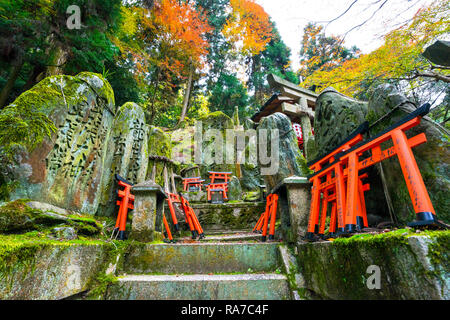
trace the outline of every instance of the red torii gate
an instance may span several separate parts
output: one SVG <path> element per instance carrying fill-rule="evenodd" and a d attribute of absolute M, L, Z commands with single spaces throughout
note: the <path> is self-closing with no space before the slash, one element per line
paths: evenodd
<path fill-rule="evenodd" d="M 328 202 L 332 202 L 332 208 L 330 224 L 333 228 L 329 232 L 336 233 L 335 224 L 337 219 L 338 228 L 337 233 L 344 233 L 344 218 L 345 196 L 345 179 L 341 163 L 337 162 L 335 158 L 338 153 L 349 149 L 363 140 L 363 133 L 367 132 L 368 128 L 368 123 L 366 122 L 361 125 L 346 139 L 336 148 L 326 155 L 307 163 L 307 166 L 316 172 L 307 178 L 313 183 L 312 190 L 312 195 L 309 220 L 306 238 L 312 239 L 314 234 L 323 234 L 324 230 L 326 210 Z M 319 231 L 320 199 L 321 192 L 325 194 L 322 203 L 322 218 L 320 230 Z M 334 191 L 334 196 L 329 194 Z M 325 182 L 321 183 L 324 178 Z"/>
<path fill-rule="evenodd" d="M 115 177 L 118 183 L 118 185 L 124 188 L 123 190 L 118 190 L 118 196 L 121 200 L 117 200 L 116 204 L 119 206 L 119 210 L 115 226 L 112 233 L 112 238 L 115 232 L 118 232 L 118 236 L 120 240 L 124 240 L 125 238 L 126 220 L 127 222 L 128 209 L 135 209 L 133 204 L 135 197 L 130 193 L 132 186 L 132 184 L 123 178 L 116 174 Z"/>
<path fill-rule="evenodd" d="M 405 117 L 395 124 L 368 140 L 360 143 L 348 150 L 337 156 L 340 162 L 348 164 L 345 171 L 348 175 L 346 207 L 345 224 L 345 230 L 349 232 L 353 231 L 356 225 L 355 216 L 352 214 L 355 210 L 357 203 L 357 199 L 356 195 L 358 186 L 357 182 L 358 172 L 363 169 L 396 155 L 399 161 L 407 187 L 416 215 L 417 221 L 409 224 L 410 226 L 427 225 L 436 223 L 435 211 L 415 159 L 412 148 L 417 146 L 427 141 L 425 133 L 421 133 L 409 139 L 406 136 L 405 132 L 420 123 L 422 117 L 428 113 L 430 109 L 430 104 L 424 104 L 424 105 Z M 392 140 L 393 146 L 385 150 L 381 150 L 381 143 Z M 370 151 L 372 155 L 368 158 L 364 159 L 360 161 L 359 159 L 365 151 Z"/>
<path fill-rule="evenodd" d="M 175 210 L 175 204 L 180 203 L 182 208 L 185 215 L 186 222 L 187 222 L 189 227 L 192 234 L 192 239 L 196 239 L 198 235 L 199 239 L 205 238 L 204 232 L 196 215 L 194 211 L 187 200 L 183 196 L 173 193 L 168 193 L 168 197 L 167 199 L 169 209 L 175 229 L 178 231 L 179 229 L 178 221 L 176 217 Z M 168 224 L 165 223 L 166 229 L 169 230 Z"/>
<path fill-rule="evenodd" d="M 269 240 L 274 240 L 275 228 L 276 216 L 278 200 L 278 194 L 268 194 L 266 201 L 266 206 L 265 210 L 261 215 L 254 228 L 253 227 L 253 232 L 262 232 L 262 242 L 266 241 L 267 230 L 269 223 L 270 218 Z"/>
<path fill-rule="evenodd" d="M 430 108 L 430 104 L 425 104 L 390 127 L 366 141 L 362 141 L 362 133 L 367 130 L 360 127 L 333 151 L 320 159 L 311 162 L 307 165 L 316 172 L 308 177 L 313 184 L 310 214 L 306 238 L 310 240 L 314 239 L 314 234 L 323 234 L 326 208 L 322 208 L 321 226 L 319 231 L 319 218 L 320 196 L 324 192 L 323 206 L 335 198 L 336 204 L 332 206 L 331 221 L 337 210 L 338 232 L 350 233 L 359 229 L 361 224 L 367 225 L 364 215 L 365 211 L 364 193 L 370 186 L 361 184 L 365 175 L 359 175 L 359 171 L 364 169 L 393 156 L 397 155 L 416 214 L 418 220 L 408 225 L 412 226 L 427 225 L 437 223 L 434 209 L 411 149 L 427 141 L 424 132 L 408 139 L 404 132 L 419 124 L 422 117 L 428 113 Z M 393 146 L 381 151 L 381 143 L 392 140 Z M 360 161 L 359 159 L 367 151 L 371 152 L 371 156 Z M 329 196 L 327 187 L 335 190 L 335 196 Z M 331 224 L 330 232 L 334 231 L 333 220 Z M 321 180 L 325 177 L 326 181 L 322 184 Z"/>

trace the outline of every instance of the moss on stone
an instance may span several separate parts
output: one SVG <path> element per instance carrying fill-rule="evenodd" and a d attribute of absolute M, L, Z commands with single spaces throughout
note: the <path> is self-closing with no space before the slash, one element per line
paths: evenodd
<path fill-rule="evenodd" d="M 448 279 L 448 275 L 450 271 L 450 231 L 427 231 L 426 233 L 432 240 L 429 245 L 427 257 L 429 258 L 431 263 L 433 267 L 433 271 L 429 271 L 430 275 L 436 277 L 440 283 L 441 289 L 442 290 L 441 294 L 445 296 L 444 288 L 446 287 Z"/>
<path fill-rule="evenodd" d="M 37 231 L 51 233 L 49 227 L 56 225 L 74 227 L 78 234 L 90 236 L 100 234 L 103 228 L 102 224 L 97 221 L 93 218 L 89 216 L 81 216 L 71 215 L 65 216 L 55 215 L 51 212 L 45 212 L 41 210 L 32 208 L 27 205 L 28 199 L 20 199 L 9 202 L 0 208 L 0 233 L 10 234 L 13 233 L 23 233 L 28 231 L 37 230 Z"/>
<path fill-rule="evenodd" d="M 172 154 L 172 147 L 170 135 L 166 134 L 162 129 L 157 127 L 151 126 L 148 139 L 148 148 L 150 155 L 165 156 L 163 157 L 171 158 Z"/>
<path fill-rule="evenodd" d="M 106 98 L 108 103 L 115 107 L 115 101 L 114 92 L 110 84 L 101 74 L 89 72 L 81 72 L 75 77 L 87 82 L 95 91 L 98 95 Z"/>
<path fill-rule="evenodd" d="M 95 277 L 93 281 L 90 282 L 89 287 L 91 288 L 88 293 L 86 299 L 89 300 L 102 300 L 104 299 L 107 292 L 108 286 L 114 284 L 118 282 L 118 277 L 112 274 L 107 274 L 103 272 L 102 272 Z"/>
<path fill-rule="evenodd" d="M 366 234 L 356 235 L 349 238 L 339 238 L 328 244 L 307 244 L 298 246 L 300 268 L 308 285 L 314 284 L 315 292 L 324 298 L 357 299 L 365 299 L 369 297 L 377 299 L 385 299 L 399 297 L 403 299 L 409 295 L 421 296 L 420 292 L 414 292 L 414 287 L 423 287 L 424 291 L 429 289 L 424 287 L 431 285 L 436 277 L 427 270 L 416 255 L 408 241 L 409 237 L 417 236 L 434 237 L 441 238 L 440 243 L 448 242 L 448 232 L 437 231 L 417 233 L 410 229 L 400 229 L 394 231 L 376 235 Z M 366 269 L 370 265 L 378 265 L 382 270 L 382 276 L 383 290 L 368 290 L 366 283 L 368 276 Z M 429 253 L 435 257 L 436 264 L 442 265 L 439 259 L 440 254 Z M 414 275 L 414 283 L 405 284 Z M 435 251 L 448 250 L 448 245 Z"/>
<path fill-rule="evenodd" d="M 87 236 L 98 234 L 102 231 L 102 225 L 94 219 L 85 217 L 69 216 L 69 219 L 68 224 L 76 229 L 76 230 L 78 234 L 89 235 Z"/>
<path fill-rule="evenodd" d="M 234 124 L 232 119 L 221 111 L 215 111 L 217 112 L 212 112 L 200 118 L 197 120 L 202 122 L 203 130 L 211 129 L 211 128 L 224 130 L 225 129 L 232 129 L 234 128 Z"/>
<path fill-rule="evenodd" d="M 12 281 L 15 279 L 15 274 L 23 274 L 23 276 L 34 272 L 36 263 L 38 260 L 41 252 L 46 249 L 55 250 L 58 248 L 64 248 L 74 246 L 94 246 L 103 245 L 109 247 L 110 251 L 116 250 L 112 244 L 97 240 L 77 240 L 63 241 L 48 239 L 46 232 L 31 232 L 26 234 L 14 235 L 0 235 L 0 282 L 9 287 L 13 285 Z"/>
<path fill-rule="evenodd" d="M 38 224 L 46 224 L 53 225 L 62 222 L 60 220 L 44 214 L 44 212 L 38 209 L 31 208 L 25 203 L 30 200 L 24 199 L 17 199 L 19 200 L 12 201 L 0 207 L 0 233 L 25 232 L 23 231 L 38 229 Z"/>

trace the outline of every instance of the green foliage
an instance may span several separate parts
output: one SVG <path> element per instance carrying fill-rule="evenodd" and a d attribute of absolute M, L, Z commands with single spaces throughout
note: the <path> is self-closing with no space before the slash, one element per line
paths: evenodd
<path fill-rule="evenodd" d="M 205 13 L 209 24 L 212 28 L 211 32 L 207 33 L 205 36 L 210 45 L 206 58 L 210 69 L 205 77 L 207 84 L 207 89 L 210 90 L 213 88 L 216 81 L 225 69 L 227 60 L 230 58 L 230 51 L 232 47 L 232 44 L 226 41 L 224 35 L 222 34 L 222 30 L 229 16 L 227 8 L 229 4 L 229 0 L 195 0 L 195 3 L 198 9 Z"/>
<path fill-rule="evenodd" d="M 430 5 L 422 7 L 411 19 L 405 21 L 401 25 L 384 36 L 384 44 L 370 53 L 361 55 L 355 59 L 347 59 L 338 65 L 334 65 L 330 68 L 322 67 L 309 74 L 302 84 L 303 87 L 310 87 L 314 86 L 321 90 L 331 86 L 342 93 L 360 99 L 367 99 L 369 90 L 375 88 L 380 84 L 392 84 L 400 91 L 405 92 L 410 100 L 420 105 L 426 102 L 433 103 L 447 91 L 450 71 L 446 68 L 432 65 L 422 54 L 426 48 L 437 40 L 445 37 L 450 31 L 450 26 L 448 19 L 450 8 L 448 1 L 435 0 Z M 310 61 L 309 66 L 320 65 L 320 59 Z"/>
<path fill-rule="evenodd" d="M 299 82 L 298 78 L 295 73 L 291 70 L 290 63 L 290 57 L 291 51 L 282 40 L 274 22 L 271 21 L 272 27 L 272 37 L 270 42 L 266 46 L 265 50 L 251 58 L 252 62 L 248 83 L 249 90 L 254 90 L 254 93 L 250 100 L 252 114 L 261 107 L 266 100 L 270 97 L 271 92 L 266 79 L 268 74 L 274 74 L 293 83 L 298 84 Z"/>
<path fill-rule="evenodd" d="M 232 117 L 235 107 L 238 106 L 239 110 L 243 110 L 247 106 L 248 100 L 248 96 L 247 91 L 243 84 L 236 76 L 232 74 L 222 73 L 219 77 L 217 81 L 211 91 L 211 94 L 208 100 L 210 104 L 210 111 L 221 111 L 230 117 Z"/>
<path fill-rule="evenodd" d="M 301 66 L 299 73 L 301 76 L 306 78 L 317 70 L 332 70 L 344 62 L 356 58 L 359 54 L 359 49 L 355 46 L 348 48 L 344 47 L 340 38 L 333 36 L 326 36 L 323 31 L 323 27 L 309 22 L 305 27 L 300 54 L 300 60 Z"/>

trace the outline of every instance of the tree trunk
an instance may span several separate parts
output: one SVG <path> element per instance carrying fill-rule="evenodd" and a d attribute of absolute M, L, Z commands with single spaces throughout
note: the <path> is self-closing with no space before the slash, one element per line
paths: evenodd
<path fill-rule="evenodd" d="M 13 66 L 9 77 L 4 87 L 0 93 L 0 109 L 3 109 L 5 105 L 17 79 L 23 66 L 24 62 L 22 58 L 19 58 Z"/>
<path fill-rule="evenodd" d="M 192 63 L 190 65 L 190 69 L 188 81 L 186 88 L 186 89 L 183 102 L 183 107 L 182 109 L 180 118 L 178 122 L 177 126 L 180 125 L 185 118 L 188 110 L 189 102 L 191 94 L 190 95 L 191 92 L 193 80 L 193 76 L 194 70 Z"/>
<path fill-rule="evenodd" d="M 22 89 L 22 92 L 24 92 L 30 89 L 38 82 L 40 81 L 37 79 L 42 77 L 40 76 L 45 70 L 44 66 L 36 65 L 33 69 L 30 76 L 25 84 Z"/>
<path fill-rule="evenodd" d="M 150 106 L 151 112 L 150 123 L 148 123 L 149 125 L 153 124 L 153 121 L 155 117 L 156 112 L 154 106 L 156 95 L 158 89 L 160 73 L 160 69 L 158 67 L 157 74 L 153 96 L 152 95 L 152 100 Z"/>
<path fill-rule="evenodd" d="M 55 75 L 59 75 L 63 74 L 63 70 L 62 66 L 67 62 L 68 57 L 68 53 L 59 42 L 55 41 L 51 41 L 54 47 L 51 51 L 50 54 L 51 58 L 48 64 L 48 66 L 45 72 L 46 77 Z"/>

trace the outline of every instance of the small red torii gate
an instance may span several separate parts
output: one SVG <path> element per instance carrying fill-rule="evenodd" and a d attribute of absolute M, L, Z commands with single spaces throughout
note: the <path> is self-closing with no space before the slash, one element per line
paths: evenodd
<path fill-rule="evenodd" d="M 115 203 L 119 206 L 119 210 L 115 226 L 112 233 L 112 238 L 115 232 L 118 232 L 118 236 L 120 240 L 125 240 L 126 220 L 127 222 L 128 209 L 134 209 L 134 204 L 133 204 L 135 197 L 131 193 L 132 184 L 117 174 L 116 173 L 115 178 L 117 181 L 119 186 L 125 188 L 122 190 L 118 189 L 117 193 L 119 198 Z"/>
<path fill-rule="evenodd" d="M 338 230 L 343 233 L 351 233 L 357 231 L 361 225 L 366 225 L 365 216 L 364 191 L 368 190 L 369 186 L 363 185 L 362 181 L 367 175 L 359 175 L 360 171 L 386 159 L 397 155 L 413 205 L 416 215 L 416 221 L 407 225 L 415 226 L 439 224 L 436 218 L 436 214 L 427 191 L 412 151 L 412 148 L 426 142 L 426 135 L 422 133 L 408 139 L 405 132 L 420 123 L 422 117 L 429 112 L 430 104 L 425 104 L 390 127 L 370 139 L 363 141 L 362 134 L 367 131 L 367 123 L 360 127 L 333 151 L 317 160 L 308 163 L 308 167 L 316 172 L 308 177 L 313 184 L 310 213 L 306 238 L 314 241 L 314 234 L 323 234 L 326 208 L 322 207 L 322 214 L 321 225 L 319 229 L 320 201 L 320 194 L 324 194 L 323 206 L 333 199 L 337 203 L 333 204 L 331 217 L 333 221 L 333 212 L 337 210 Z M 388 141 L 392 141 L 393 146 L 381 151 L 381 144 Z M 371 157 L 360 160 L 365 152 L 371 152 Z M 332 197 L 327 193 L 330 189 L 336 191 Z M 322 183 L 323 178 L 327 181 Z"/>

